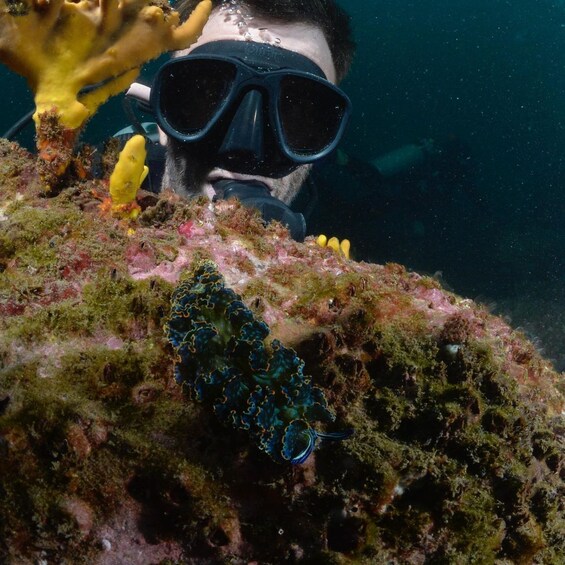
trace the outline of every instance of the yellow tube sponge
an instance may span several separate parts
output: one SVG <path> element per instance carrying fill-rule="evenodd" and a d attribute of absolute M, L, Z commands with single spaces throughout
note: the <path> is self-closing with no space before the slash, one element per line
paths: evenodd
<path fill-rule="evenodd" d="M 68 143 L 74 144 L 76 133 L 86 121 L 108 97 L 127 88 L 138 74 L 142 64 L 166 51 L 186 48 L 198 38 L 212 8 L 211 0 L 204 0 L 199 3 L 187 21 L 181 24 L 178 13 L 170 8 L 167 2 L 160 0 L 0 0 L 0 61 L 26 78 L 35 95 L 36 109 L 34 117 L 38 131 L 38 146 L 41 152 L 52 145 L 48 138 L 53 136 L 53 128 L 40 128 L 43 116 L 56 116 L 58 125 L 72 133 L 64 132 Z M 62 174 L 66 167 L 59 163 L 54 177 Z M 82 88 L 97 85 L 90 93 L 81 93 Z"/>
<path fill-rule="evenodd" d="M 335 253 L 340 254 L 344 257 L 349 260 L 350 258 L 350 251 L 351 245 L 349 240 L 344 239 L 340 242 L 338 238 L 332 237 L 328 240 L 327 235 L 322 234 L 317 237 L 316 242 L 320 247 L 326 247 L 332 249 Z"/>
<path fill-rule="evenodd" d="M 135 219 L 139 214 L 140 208 L 135 201 L 136 195 L 143 181 L 148 173 L 148 168 L 145 164 L 146 153 L 145 144 L 145 138 L 140 135 L 136 135 L 128 140 L 120 154 L 118 161 L 110 177 L 109 186 L 111 202 L 110 210 L 113 214 L 123 218 Z"/>

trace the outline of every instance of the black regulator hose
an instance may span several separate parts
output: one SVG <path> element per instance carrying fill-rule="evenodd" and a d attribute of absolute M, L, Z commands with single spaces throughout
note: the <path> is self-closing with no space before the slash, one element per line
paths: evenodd
<path fill-rule="evenodd" d="M 0 136 L 11 141 L 29 124 L 32 122 L 32 118 L 35 110 L 31 110 L 16 122 L 7 130 Z"/>

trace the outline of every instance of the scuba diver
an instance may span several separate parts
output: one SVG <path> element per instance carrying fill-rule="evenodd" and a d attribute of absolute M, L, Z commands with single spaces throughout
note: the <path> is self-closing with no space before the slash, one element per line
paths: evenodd
<path fill-rule="evenodd" d="M 305 3 L 301 0 L 248 0 L 244 2 L 215 0 L 213 11 L 198 41 L 162 65 L 150 87 L 135 82 L 126 95 L 126 110 L 133 125 L 114 135 L 124 142 L 135 133 L 142 133 L 147 139 L 149 176 L 144 187 L 154 192 L 166 187 L 186 197 L 205 195 L 211 199 L 238 197 L 243 204 L 259 209 L 266 222 L 275 219 L 287 224 L 295 240 L 302 241 L 307 233 L 304 215 L 309 217 L 308 233 L 316 233 L 324 208 L 342 214 L 335 226 L 335 233 L 347 238 L 357 222 L 344 222 L 343 212 L 360 213 L 354 207 L 368 198 L 378 206 L 401 178 L 407 185 L 413 179 L 413 172 L 430 166 L 437 167 L 439 149 L 432 144 L 410 145 L 370 162 L 363 162 L 337 150 L 352 110 L 349 98 L 337 85 L 348 72 L 354 53 L 349 16 L 332 0 Z M 198 0 L 183 0 L 178 9 L 184 19 L 191 13 Z M 133 109 L 134 105 L 151 115 L 151 121 L 141 123 Z M 336 181 L 345 173 L 349 181 L 336 186 Z M 322 222 L 317 233 L 334 227 Z M 323 199 L 317 196 L 317 186 L 323 187 Z M 363 244 L 353 230 L 354 243 Z M 389 210 L 395 204 L 390 198 Z"/>
<path fill-rule="evenodd" d="M 185 50 L 177 52 L 160 68 L 150 89 L 135 83 L 128 94 L 151 111 L 158 126 L 135 123 L 132 131 L 122 131 L 117 135 L 124 140 L 134 133 L 143 133 L 150 142 L 148 147 L 151 190 L 170 189 L 186 197 L 205 195 L 212 199 L 236 196 L 242 203 L 259 209 L 266 221 L 277 219 L 287 224 L 293 237 L 301 242 L 307 229 L 303 215 L 289 208 L 307 178 L 312 166 L 334 151 L 343 135 L 351 112 L 351 101 L 337 85 L 347 74 L 355 50 L 349 16 L 332 0 L 307 1 L 291 0 L 213 0 L 213 10 L 198 41 Z M 194 0 L 183 0 L 176 9 L 185 20 L 198 2 Z M 9 133 L 10 137 L 22 124 L 17 124 Z"/>
<path fill-rule="evenodd" d="M 308 222 L 310 230 L 339 231 L 340 236 L 349 238 L 355 245 L 356 257 L 377 262 L 396 261 L 424 271 L 429 264 L 442 265 L 446 248 L 461 246 L 461 242 L 468 239 L 469 228 L 475 224 L 477 214 L 485 214 L 485 206 L 477 189 L 478 170 L 469 146 L 458 137 L 451 136 L 441 141 L 426 139 L 418 143 L 409 143 L 369 160 L 363 160 L 345 153 L 339 148 L 332 159 L 313 169 L 310 182 L 324 188 L 324 198 L 319 200 Z"/>
<path fill-rule="evenodd" d="M 334 0 L 306 3 L 299 0 L 248 0 L 240 4 L 236 1 L 214 3 L 214 9 L 198 41 L 185 50 L 178 52 L 160 68 L 150 89 L 134 83 L 128 95 L 149 106 L 159 127 L 160 142 L 165 152 L 164 168 L 161 185 L 187 197 L 204 195 L 213 200 L 235 196 L 244 204 L 258 208 L 266 221 L 276 219 L 288 225 L 293 237 L 301 242 L 306 235 L 304 216 L 289 207 L 305 182 L 313 164 L 322 160 L 336 149 L 343 134 L 351 111 L 350 99 L 336 85 L 347 73 L 354 51 L 349 18 Z M 186 0 L 178 8 L 182 16 L 190 14 L 196 0 Z"/>

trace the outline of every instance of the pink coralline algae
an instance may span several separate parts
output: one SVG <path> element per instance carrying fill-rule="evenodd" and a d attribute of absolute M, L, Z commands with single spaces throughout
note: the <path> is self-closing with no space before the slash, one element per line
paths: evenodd
<path fill-rule="evenodd" d="M 94 180 L 79 181 L 47 199 L 38 181 L 33 158 L 17 146 L 3 141 L 0 146 L 0 561 L 4 563 L 272 563 L 562 563 L 565 552 L 564 380 L 522 334 L 477 304 L 442 289 L 438 282 L 393 264 L 379 265 L 349 261 L 308 239 L 303 244 L 292 241 L 279 224 L 265 228 L 253 212 L 232 202 L 184 201 L 172 194 L 138 196 L 142 211 L 135 224 L 100 213 L 98 204 L 105 184 Z M 335 419 L 313 418 L 290 429 L 290 439 L 309 425 L 319 434 L 354 429 L 348 440 L 319 445 L 301 465 L 271 460 L 269 437 L 291 460 L 304 454 L 303 443 L 287 444 L 263 422 L 249 431 L 215 416 L 225 405 L 223 396 L 200 402 L 175 382 L 175 364 L 185 352 L 165 330 L 183 281 L 196 281 L 201 265 L 213 265 L 230 297 L 238 295 L 245 310 L 270 336 L 260 344 L 270 356 L 279 345 L 295 351 L 311 392 Z M 191 384 L 199 376 L 189 357 L 181 375 Z M 217 329 L 228 329 L 218 308 L 213 315 Z M 224 367 L 224 352 L 217 350 L 217 367 Z M 289 410 L 285 427 L 297 420 Z"/>

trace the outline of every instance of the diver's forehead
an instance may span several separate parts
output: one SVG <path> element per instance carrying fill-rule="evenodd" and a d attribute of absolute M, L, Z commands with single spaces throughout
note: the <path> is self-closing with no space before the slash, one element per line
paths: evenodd
<path fill-rule="evenodd" d="M 288 24 L 274 23 L 247 15 L 244 5 L 233 8 L 230 3 L 213 11 L 198 40 L 187 49 L 176 53 L 177 56 L 187 55 L 195 49 L 205 44 L 218 41 L 228 40 L 252 42 L 271 45 L 300 54 L 314 62 L 323 72 L 328 80 L 335 84 L 336 80 L 336 73 L 329 47 L 322 30 L 315 26 L 300 23 Z"/>

